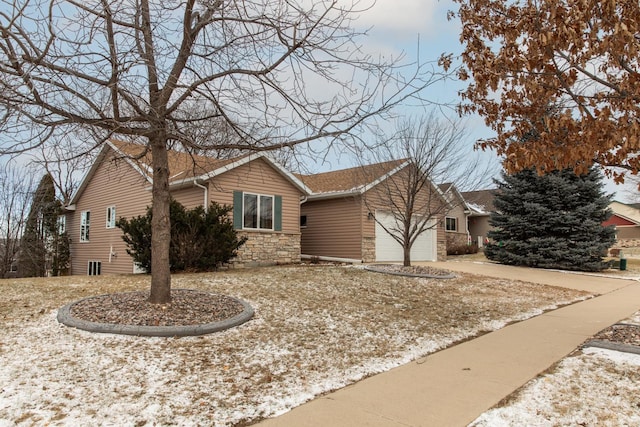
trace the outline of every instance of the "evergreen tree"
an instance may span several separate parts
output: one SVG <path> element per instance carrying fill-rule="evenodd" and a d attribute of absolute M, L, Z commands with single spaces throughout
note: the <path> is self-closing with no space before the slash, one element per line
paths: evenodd
<path fill-rule="evenodd" d="M 188 211 L 181 203 L 171 199 L 170 208 L 171 234 L 170 257 L 171 272 L 182 271 L 207 271 L 216 269 L 237 255 L 237 250 L 247 241 L 246 237 L 239 238 L 228 215 L 232 207 L 212 202 L 206 212 L 202 205 Z M 127 252 L 141 268 L 151 273 L 151 253 L 150 246 L 152 230 L 151 224 L 152 212 L 149 208 L 145 216 L 138 216 L 130 219 L 120 218 L 116 224 L 123 232 L 123 239 L 127 245 Z"/>
<path fill-rule="evenodd" d="M 493 242 L 485 247 L 486 258 L 505 264 L 544 268 L 557 268 L 584 271 L 601 271 L 609 266 L 602 258 L 615 240 L 615 232 L 613 226 L 603 227 L 601 223 L 612 215 L 608 206 L 612 197 L 604 193 L 601 173 L 593 167 L 585 175 L 577 175 L 570 169 L 550 172 L 540 176 L 535 169 L 527 169 L 511 175 L 502 174 L 503 182 L 497 182 L 498 190 L 494 201 L 496 212 L 492 213 L 490 224 L 496 228 L 487 234 Z"/>
<path fill-rule="evenodd" d="M 45 276 L 51 263 L 50 250 L 53 237 L 57 232 L 57 218 L 60 208 L 60 204 L 56 199 L 54 182 L 50 174 L 45 174 L 41 180 L 35 192 L 20 245 L 20 252 L 18 260 L 19 274 L 24 277 Z"/>
<path fill-rule="evenodd" d="M 71 258 L 70 253 L 71 240 L 66 231 L 62 231 L 58 230 L 54 236 L 54 240 L 52 243 L 52 261 L 51 270 L 53 276 L 61 276 L 69 274 L 69 270 Z"/>

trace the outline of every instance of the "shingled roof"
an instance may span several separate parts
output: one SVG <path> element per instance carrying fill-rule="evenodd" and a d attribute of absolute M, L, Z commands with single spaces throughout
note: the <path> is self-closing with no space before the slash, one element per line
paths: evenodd
<path fill-rule="evenodd" d="M 309 175 L 295 174 L 314 194 L 342 193 L 349 192 L 357 193 L 365 191 L 374 184 L 399 170 L 408 163 L 408 159 L 400 159 L 363 166 L 354 167 L 340 170 Z"/>
<path fill-rule="evenodd" d="M 475 210 L 480 214 L 487 214 L 495 210 L 493 202 L 495 195 L 496 189 L 490 189 L 486 190 L 483 190 L 464 192 L 461 193 L 467 204 Z"/>
<path fill-rule="evenodd" d="M 263 159 L 288 180 L 304 194 L 308 194 L 312 192 L 293 174 L 263 153 L 253 153 L 233 158 L 223 159 L 173 150 L 167 150 L 169 169 L 169 185 L 174 188 L 178 188 L 184 185 L 192 185 L 195 179 L 206 180 L 259 158 Z M 87 172 L 80 185 L 70 200 L 70 205 L 74 204 L 82 192 L 100 164 L 110 149 L 124 161 L 130 165 L 149 183 L 153 183 L 153 169 L 150 149 L 145 145 L 115 140 L 109 140 L 105 144 L 91 167 Z"/>
<path fill-rule="evenodd" d="M 169 177 L 170 184 L 187 179 L 192 179 L 206 174 L 228 165 L 247 156 L 245 156 L 229 159 L 220 159 L 208 156 L 198 155 L 168 149 Z M 151 166 L 152 162 L 150 149 L 145 145 L 115 140 L 112 140 L 108 142 L 117 152 L 137 166 L 142 174 L 150 181 L 153 179 L 153 170 Z"/>

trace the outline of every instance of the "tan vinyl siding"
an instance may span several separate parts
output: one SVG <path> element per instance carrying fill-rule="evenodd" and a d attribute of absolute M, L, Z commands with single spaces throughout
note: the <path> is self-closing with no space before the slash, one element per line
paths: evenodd
<path fill-rule="evenodd" d="M 233 191 L 239 191 L 267 195 L 282 195 L 282 232 L 299 234 L 300 200 L 302 193 L 285 178 L 262 159 L 254 161 L 236 168 L 210 180 L 209 189 L 209 199 L 221 204 L 233 205 Z"/>
<path fill-rule="evenodd" d="M 194 185 L 186 187 L 171 191 L 171 195 L 174 199 L 180 203 L 188 209 L 192 209 L 198 206 L 203 205 L 204 201 L 204 190 Z"/>
<path fill-rule="evenodd" d="M 109 151 L 103 162 L 98 165 L 83 189 L 75 205 L 76 210 L 67 214 L 67 229 L 72 241 L 72 274 L 86 275 L 90 260 L 101 262 L 101 274 L 128 273 L 133 272 L 133 262 L 126 252 L 120 228 L 106 229 L 106 213 L 109 206 L 116 206 L 116 218 L 129 218 L 145 214 L 147 207 L 151 205 L 151 184 L 125 161 L 112 162 Z M 242 191 L 257 194 L 282 196 L 282 231 L 253 233 L 256 243 L 250 254 L 245 257 L 262 262 L 263 258 L 275 262 L 294 262 L 299 260 L 299 243 L 300 233 L 299 224 L 301 191 L 263 159 L 258 159 L 224 173 L 203 184 L 208 187 L 208 200 L 222 204 L 233 205 L 233 191 Z M 190 183 L 171 190 L 172 197 L 190 209 L 205 202 L 205 190 Z M 80 218 L 83 211 L 91 211 L 89 242 L 80 242 Z"/>
<path fill-rule="evenodd" d="M 464 212 L 464 206 L 460 205 L 454 207 L 450 210 L 446 212 L 445 217 L 445 222 L 447 218 L 456 218 L 457 229 L 452 231 L 447 231 L 450 232 L 462 233 L 466 235 L 467 231 L 466 222 L 465 220 L 466 216 Z"/>
<path fill-rule="evenodd" d="M 616 237 L 618 240 L 633 239 L 640 239 L 640 226 L 616 226 Z"/>
<path fill-rule="evenodd" d="M 67 214 L 67 229 L 72 242 L 71 249 L 72 262 L 71 274 L 87 275 L 88 261 L 101 261 L 101 274 L 108 274 L 131 273 L 133 269 L 133 262 L 126 252 L 126 248 L 120 228 L 106 228 L 107 207 L 116 206 L 116 219 L 123 217 L 128 218 L 139 215 L 144 215 L 146 209 L 151 203 L 151 192 L 146 190 L 150 184 L 145 180 L 124 161 L 113 162 L 107 160 L 100 164 L 76 204 L 76 211 Z M 90 230 L 88 242 L 80 242 L 80 227 L 81 215 L 82 211 L 90 211 Z"/>
<path fill-rule="evenodd" d="M 469 232 L 472 239 L 472 243 L 478 243 L 478 238 L 482 238 L 483 243 L 485 238 L 487 238 L 489 232 L 492 228 L 489 223 L 490 216 L 473 216 L 469 217 L 468 221 Z"/>
<path fill-rule="evenodd" d="M 301 247 L 302 253 L 308 255 L 325 256 L 358 259 L 362 259 L 361 247 L 362 237 L 361 233 L 362 227 L 362 210 L 359 198 L 348 197 L 344 198 L 309 201 L 301 205 L 301 214 L 307 216 L 307 227 L 302 229 L 302 238 Z"/>

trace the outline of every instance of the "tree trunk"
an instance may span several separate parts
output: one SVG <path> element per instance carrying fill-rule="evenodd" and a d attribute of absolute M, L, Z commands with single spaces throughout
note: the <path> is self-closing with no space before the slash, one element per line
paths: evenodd
<path fill-rule="evenodd" d="M 411 266 L 411 260 L 410 255 L 411 249 L 410 245 L 408 248 L 405 244 L 405 246 L 403 246 L 403 257 L 404 255 L 403 264 L 406 268 L 407 267 Z"/>
<path fill-rule="evenodd" d="M 151 223 L 152 233 L 151 252 L 152 256 L 151 265 L 151 286 L 149 302 L 156 304 L 167 304 L 171 302 L 171 280 L 169 254 L 171 232 L 170 217 L 170 204 L 168 158 L 166 144 L 166 138 L 155 136 L 149 140 L 151 149 L 153 169 L 152 208 L 152 219 Z"/>

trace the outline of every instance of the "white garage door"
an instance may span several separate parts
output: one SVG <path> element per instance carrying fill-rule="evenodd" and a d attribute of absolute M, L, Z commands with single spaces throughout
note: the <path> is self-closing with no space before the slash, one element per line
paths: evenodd
<path fill-rule="evenodd" d="M 395 222 L 391 213 L 383 211 L 376 211 L 376 220 L 375 237 L 376 261 L 381 262 L 403 262 L 403 251 L 402 246 L 389 235 L 378 222 L 379 221 L 389 229 L 394 226 Z M 435 261 L 437 258 L 437 233 L 435 228 L 430 228 L 422 233 L 413 244 L 411 252 L 411 261 Z"/>

